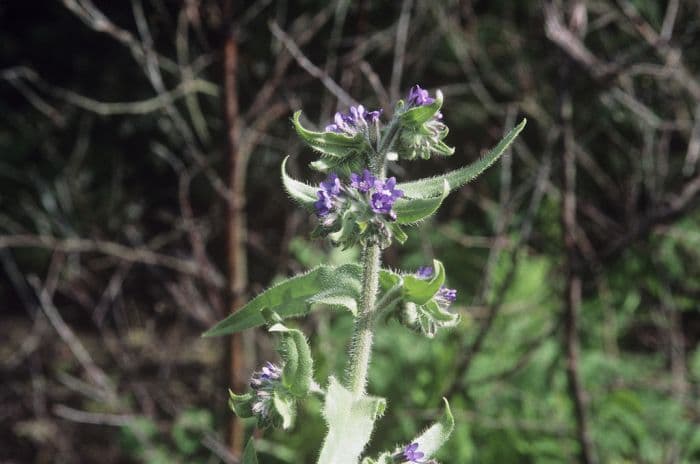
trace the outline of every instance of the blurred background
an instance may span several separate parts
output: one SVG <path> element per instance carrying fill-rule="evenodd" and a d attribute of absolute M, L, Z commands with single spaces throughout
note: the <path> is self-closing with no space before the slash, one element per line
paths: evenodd
<path fill-rule="evenodd" d="M 385 251 L 385 265 L 411 271 L 435 257 L 444 260 L 464 323 L 430 341 L 393 323 L 379 329 L 369 391 L 389 399 L 389 408 L 370 444 L 372 452 L 402 444 L 437 416 L 442 396 L 450 398 L 458 426 L 439 458 L 446 463 L 700 463 L 700 192 L 700 3 L 688 0 L 509 1 L 229 0 L 1 0 L 0 13 L 0 463 L 237 463 L 245 425 L 235 423 L 226 405 L 228 387 L 243 388 L 251 371 L 265 360 L 276 359 L 272 340 L 260 330 L 232 339 L 200 339 L 200 333 L 274 281 L 326 261 L 338 263 L 356 259 L 357 250 L 342 253 L 308 237 L 315 221 L 286 197 L 279 180 L 279 162 L 289 153 L 294 177 L 319 182 L 307 164 L 314 156 L 296 140 L 288 117 L 302 107 L 308 125 L 319 127 L 355 101 L 387 109 L 415 83 L 445 93 L 444 115 L 455 156 L 391 167 L 399 179 L 413 179 L 471 163 L 525 116 L 530 121 L 510 152 L 481 178 L 450 196 L 436 218 L 411 231 L 409 242 Z M 261 463 L 313 463 L 324 431 L 319 401 L 308 401 L 291 435 L 271 430 L 257 433 Z M 298 322 L 312 342 L 320 380 L 342 369 L 351 322 L 347 314 L 322 310 Z"/>

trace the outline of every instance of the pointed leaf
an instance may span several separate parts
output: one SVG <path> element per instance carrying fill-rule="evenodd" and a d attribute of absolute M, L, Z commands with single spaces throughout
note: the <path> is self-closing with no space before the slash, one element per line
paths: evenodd
<path fill-rule="evenodd" d="M 389 224 L 393 237 L 398 243 L 402 244 L 406 241 L 408 237 L 404 230 L 400 226 L 397 222 Z"/>
<path fill-rule="evenodd" d="M 326 396 L 323 413 L 328 425 L 328 432 L 317 464 L 358 464 L 361 453 L 369 440 L 376 419 L 383 414 L 386 404 L 385 399 L 374 397 L 365 397 L 357 398 L 340 384 L 335 378 L 331 377 Z"/>
<path fill-rule="evenodd" d="M 289 157 L 288 155 L 283 161 L 281 167 L 282 181 L 285 189 L 292 199 L 299 203 L 302 207 L 311 208 L 317 199 L 317 190 L 319 189 L 312 186 L 296 180 L 289 176 L 286 171 L 286 164 Z"/>
<path fill-rule="evenodd" d="M 287 430 L 291 428 L 296 418 L 296 406 L 294 398 L 291 397 L 276 390 L 273 395 L 273 400 L 272 402 L 276 412 L 278 413 L 282 420 L 282 424 L 281 425 L 283 429 Z"/>
<path fill-rule="evenodd" d="M 385 452 L 379 456 L 375 459 L 369 458 L 364 458 L 361 464 L 394 464 L 395 462 L 391 453 Z"/>
<path fill-rule="evenodd" d="M 254 442 L 253 438 L 250 438 L 245 448 L 242 458 L 241 464 L 258 464 L 258 460 L 254 446 Z"/>
<path fill-rule="evenodd" d="M 414 275 L 407 275 L 403 277 L 404 282 L 403 289 L 404 300 L 420 305 L 425 304 L 432 299 L 435 294 L 439 291 L 445 280 L 445 271 L 444 267 L 440 261 L 434 259 L 434 270 L 432 279 L 422 279 Z"/>
<path fill-rule="evenodd" d="M 402 279 L 400 275 L 390 270 L 385 269 L 381 269 L 379 275 L 379 279 L 381 288 L 385 291 L 390 289 L 395 286 L 400 284 Z"/>
<path fill-rule="evenodd" d="M 288 328 L 280 323 L 276 323 L 268 331 L 282 334 L 282 342 L 280 345 L 280 354 L 284 362 L 282 381 L 292 394 L 298 397 L 305 397 L 309 392 L 313 379 L 313 361 L 308 343 L 302 332 L 298 330 Z"/>
<path fill-rule="evenodd" d="M 331 132 L 317 132 L 308 130 L 303 127 L 300 122 L 301 110 L 294 113 L 292 120 L 295 129 L 300 138 L 310 147 L 324 155 L 337 158 L 344 158 L 353 154 L 365 151 L 370 147 L 364 135 L 359 132 L 353 136 L 349 136 L 342 134 Z"/>
<path fill-rule="evenodd" d="M 490 166 L 502 155 L 525 126 L 527 120 L 523 119 L 521 123 L 510 131 L 491 151 L 477 161 L 469 165 L 442 175 L 410 182 L 400 183 L 395 187 L 403 191 L 407 197 L 414 198 L 425 198 L 439 196 L 444 188 L 444 181 L 448 182 L 450 191 L 462 186 L 475 178 Z"/>
<path fill-rule="evenodd" d="M 441 419 L 430 427 L 417 438 L 412 441 L 412 443 L 418 443 L 418 450 L 424 453 L 426 458 L 430 458 L 434 456 L 439 449 L 449 438 L 454 428 L 454 420 L 447 399 L 443 398 L 445 409 Z"/>
<path fill-rule="evenodd" d="M 323 292 L 321 292 L 308 300 L 309 303 L 316 304 L 324 304 L 333 307 L 338 307 L 346 309 L 354 315 L 357 315 L 357 308 L 358 304 L 356 299 L 355 292 L 351 294 L 342 288 L 334 288 Z"/>
<path fill-rule="evenodd" d="M 435 213 L 444 200 L 448 195 L 450 191 L 449 183 L 445 180 L 443 183 L 443 189 L 440 195 L 435 197 L 419 198 L 402 198 L 396 201 L 393 208 L 397 216 L 397 222 L 400 224 L 408 224 L 418 222 Z"/>
<path fill-rule="evenodd" d="M 202 335 L 206 337 L 225 335 L 265 324 L 265 319 L 261 313 L 263 309 L 267 308 L 275 312 L 282 318 L 297 317 L 308 313 L 311 308 L 307 301 L 321 292 L 336 288 L 343 288 L 350 295 L 354 295 L 359 301 L 359 293 L 361 269 L 355 264 L 339 266 L 319 266 L 306 273 L 289 278 L 261 293 L 244 306 L 217 324 Z"/>
<path fill-rule="evenodd" d="M 437 89 L 434 102 L 428 105 L 417 106 L 409 109 L 399 116 L 403 124 L 410 125 L 419 126 L 430 120 L 438 113 L 442 106 L 443 102 L 443 95 L 441 91 Z"/>
<path fill-rule="evenodd" d="M 253 395 L 249 392 L 242 395 L 235 394 L 232 390 L 229 390 L 229 406 L 236 416 L 243 418 L 253 417 L 252 404 L 254 399 Z"/>

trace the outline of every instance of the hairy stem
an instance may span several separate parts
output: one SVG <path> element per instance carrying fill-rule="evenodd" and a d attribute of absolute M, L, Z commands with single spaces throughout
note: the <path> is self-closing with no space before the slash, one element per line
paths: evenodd
<path fill-rule="evenodd" d="M 355 322 L 348 361 L 346 369 L 345 385 L 357 397 L 364 396 L 373 342 L 374 315 L 379 283 L 379 274 L 381 262 L 381 248 L 375 244 L 364 244 L 362 252 L 362 263 L 363 267 L 362 284 L 362 291 L 359 312 Z M 378 150 L 375 157 L 371 159 L 370 168 L 374 175 L 380 178 L 384 178 L 386 165 L 386 154 L 393 146 L 398 133 L 398 124 L 394 119 L 378 144 Z"/>
<path fill-rule="evenodd" d="M 378 245 L 364 245 L 362 259 L 363 268 L 362 285 L 362 292 L 359 312 L 355 322 L 346 373 L 345 383 L 347 388 L 353 392 L 356 397 L 364 395 L 371 355 L 373 336 L 373 313 L 375 306 L 378 288 L 379 273 L 381 258 L 381 252 Z"/>

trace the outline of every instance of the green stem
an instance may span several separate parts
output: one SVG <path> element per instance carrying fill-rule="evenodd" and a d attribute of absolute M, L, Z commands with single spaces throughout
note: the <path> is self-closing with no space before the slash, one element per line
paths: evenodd
<path fill-rule="evenodd" d="M 359 312 L 355 322 L 346 373 L 346 387 L 357 397 L 364 396 L 367 379 L 367 374 L 370 363 L 373 339 L 373 330 L 374 322 L 373 313 L 375 306 L 378 289 L 381 252 L 378 245 L 365 245 L 362 257 L 363 270 L 362 281 L 362 291 Z"/>
<path fill-rule="evenodd" d="M 367 375 L 371 358 L 374 323 L 376 319 L 374 315 L 379 284 L 379 274 L 381 262 L 381 251 L 379 246 L 366 244 L 363 248 L 362 255 L 363 274 L 362 279 L 362 289 L 359 312 L 355 322 L 346 371 L 345 383 L 347 388 L 357 397 L 364 396 L 367 380 Z M 370 161 L 370 168 L 374 175 L 381 179 L 385 178 L 386 160 L 386 155 L 393 147 L 398 137 L 400 130 L 400 123 L 395 117 L 379 142 L 377 151 Z"/>

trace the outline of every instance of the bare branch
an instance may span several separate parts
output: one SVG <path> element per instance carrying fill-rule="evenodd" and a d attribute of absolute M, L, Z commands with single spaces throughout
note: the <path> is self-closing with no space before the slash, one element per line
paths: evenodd
<path fill-rule="evenodd" d="M 181 273 L 200 277 L 218 287 L 223 286 L 223 279 L 221 275 L 211 269 L 205 273 L 194 261 L 157 253 L 149 249 L 143 248 L 133 248 L 114 242 L 90 239 L 70 238 L 65 239 L 44 235 L 28 235 L 12 235 L 0 236 L 0 249 L 9 248 L 43 248 L 61 251 L 67 253 L 82 253 L 95 252 L 111 256 L 126 261 L 164 267 Z"/>
<path fill-rule="evenodd" d="M 269 26 L 271 31 L 277 39 L 281 41 L 300 66 L 312 76 L 320 80 L 322 84 L 346 106 L 358 105 L 358 102 L 348 94 L 331 78 L 322 70 L 312 63 L 303 53 L 292 39 L 273 21 Z"/>

